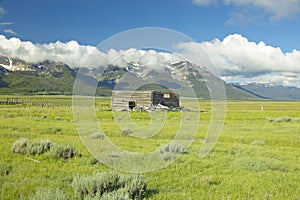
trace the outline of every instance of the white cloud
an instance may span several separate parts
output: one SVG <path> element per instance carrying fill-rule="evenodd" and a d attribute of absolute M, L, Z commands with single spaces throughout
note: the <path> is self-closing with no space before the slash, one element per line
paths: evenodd
<path fill-rule="evenodd" d="M 225 5 L 230 5 L 230 4 L 238 6 L 243 6 L 245 7 L 250 6 L 254 6 L 255 8 L 262 9 L 266 12 L 271 15 L 272 18 L 277 19 L 288 18 L 292 16 L 300 11 L 300 1 L 298 0 L 283 0 L 285 1 L 279 0 L 224 0 Z"/>
<path fill-rule="evenodd" d="M 0 26 L 12 25 L 14 23 L 12 22 L 0 22 Z"/>
<path fill-rule="evenodd" d="M 230 82 L 237 83 L 235 82 L 250 83 L 254 82 L 263 83 L 274 83 L 279 84 L 284 86 L 288 86 L 299 87 L 300 85 L 300 73 L 292 73 L 288 72 L 276 73 L 272 72 L 270 73 L 263 74 L 256 76 L 252 77 L 236 76 L 229 76 L 223 77 L 224 80 L 228 82 Z"/>
<path fill-rule="evenodd" d="M 11 29 L 7 28 L 6 29 L 4 28 L 13 24 L 13 22 L 0 22 L 0 29 L 4 29 L 3 32 L 6 33 L 13 35 L 17 35 L 17 33 Z M 0 7 L 0 17 L 6 13 L 6 10 L 2 7 Z"/>
<path fill-rule="evenodd" d="M 80 66 L 80 59 L 89 55 L 96 56 L 91 54 L 97 49 L 91 46 L 84 46 L 80 45 L 75 41 L 71 41 L 64 43 L 58 41 L 58 42 L 46 44 L 34 44 L 29 41 L 22 41 L 18 38 L 13 38 L 7 39 L 3 34 L 0 38 L 0 54 L 7 56 L 20 58 L 28 62 L 38 62 L 49 59 L 47 60 L 59 61 L 64 62 L 71 66 Z M 90 65 L 95 64 L 101 60 L 101 54 L 100 51 L 95 60 L 94 58 L 94 63 L 86 63 Z"/>
<path fill-rule="evenodd" d="M 178 44 L 180 55 L 196 64 L 207 67 L 212 70 L 215 65 L 219 70 L 223 79 L 231 82 L 238 81 L 249 81 L 254 80 L 260 82 L 264 82 L 267 80 L 287 85 L 291 85 L 300 87 L 300 51 L 296 50 L 285 53 L 279 48 L 268 45 L 261 41 L 257 43 L 251 41 L 239 34 L 229 35 L 222 40 L 216 39 L 211 41 L 196 43 L 198 42 L 184 43 Z M 4 36 L 0 36 L 0 54 L 7 56 L 20 58 L 28 62 L 39 62 L 45 60 L 61 61 L 73 67 L 90 67 L 105 66 L 109 64 L 115 64 L 122 67 L 126 66 L 128 62 L 137 62 L 148 66 L 159 67 L 164 64 L 177 62 L 182 60 L 178 55 L 164 52 L 157 52 L 153 50 L 139 50 L 135 49 L 119 50 L 112 49 L 107 52 L 100 52 L 96 47 L 92 46 L 81 45 L 76 41 L 62 42 L 58 42 L 46 44 L 37 44 L 27 41 L 22 41 L 18 38 L 11 38 L 9 39 Z"/>
<path fill-rule="evenodd" d="M 218 0 L 193 0 L 193 3 L 199 5 L 200 6 L 204 6 L 213 5 L 218 3 Z"/>
<path fill-rule="evenodd" d="M 223 41 L 216 39 L 210 42 L 195 43 L 197 42 L 179 44 L 180 48 L 184 49 L 184 56 L 192 60 L 197 60 L 199 58 L 198 52 L 205 50 L 213 62 L 220 71 L 224 79 L 233 81 L 240 79 L 251 79 L 255 77 L 261 81 L 264 81 L 265 75 L 276 77 L 274 74 L 277 74 L 277 81 L 279 76 L 291 83 L 295 80 L 286 74 L 289 73 L 293 73 L 294 77 L 300 78 L 300 51 L 295 50 L 287 53 L 283 53 L 280 48 L 269 46 L 262 42 L 256 43 L 248 41 L 248 39 L 238 34 L 228 35 Z M 207 62 L 204 65 L 210 66 L 212 62 Z M 198 60 L 202 62 L 197 64 L 203 64 L 203 60 Z M 298 86 L 300 86 L 299 80 L 297 82 Z"/>
<path fill-rule="evenodd" d="M 129 62 L 133 61 L 145 64 L 150 66 L 154 66 L 158 63 L 167 63 L 176 60 L 180 61 L 177 56 L 167 53 L 150 50 L 147 51 L 134 49 L 120 50 L 119 51 L 112 49 L 107 52 L 100 52 L 96 47 L 81 45 L 76 41 L 70 41 L 65 43 L 58 41 L 54 43 L 44 44 L 34 44 L 29 41 L 22 41 L 18 38 L 11 38 L 9 39 L 2 35 L 0 37 L 0 54 L 11 57 L 14 57 L 22 59 L 28 62 L 36 63 L 45 60 L 50 60 L 63 62 L 73 67 L 90 67 L 105 66 L 109 64 L 114 64 L 125 67 L 128 61 Z"/>
<path fill-rule="evenodd" d="M 11 29 L 5 29 L 4 32 L 7 33 L 11 34 L 12 35 L 17 35 L 17 33 Z"/>
<path fill-rule="evenodd" d="M 250 9 L 243 9 L 236 11 L 229 14 L 229 18 L 226 22 L 227 25 L 241 25 L 244 27 L 246 27 L 252 24 L 254 24 L 258 22 L 263 19 L 264 16 L 263 15 L 261 12 L 252 10 Z"/>
<path fill-rule="evenodd" d="M 243 0 L 193 0 L 193 3 L 198 5 L 201 6 L 207 6 L 209 5 L 218 3 L 223 4 L 226 6 L 234 6 L 238 11 L 233 13 L 228 23 L 229 23 L 234 20 L 234 17 L 241 17 L 246 19 L 245 16 L 249 16 L 250 15 L 245 15 L 245 9 L 247 14 L 252 13 L 253 17 L 254 16 L 260 13 L 259 12 L 263 11 L 268 15 L 269 15 L 272 20 L 277 20 L 285 18 L 289 18 L 299 13 L 300 11 L 300 1 L 298 0 Z"/>
<path fill-rule="evenodd" d="M 109 63 L 118 65 L 124 67 L 130 62 L 136 62 L 151 68 L 159 68 L 163 65 L 168 63 L 177 62 L 178 62 L 182 59 L 176 55 L 168 53 L 162 52 L 157 52 L 153 50 L 140 50 L 134 49 L 122 50 L 118 51 L 111 49 L 112 50 L 108 51 L 106 55 Z"/>

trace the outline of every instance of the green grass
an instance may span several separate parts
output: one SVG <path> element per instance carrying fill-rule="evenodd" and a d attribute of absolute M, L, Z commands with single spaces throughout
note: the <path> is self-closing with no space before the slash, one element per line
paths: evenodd
<path fill-rule="evenodd" d="M 204 140 L 210 118 L 210 103 L 206 101 L 199 101 L 200 108 L 209 111 L 200 114 L 199 129 L 192 144 L 180 158 L 165 168 L 144 174 L 148 184 L 147 188 L 152 191 L 147 198 L 152 199 L 300 199 L 300 122 L 296 120 L 279 122 L 265 120 L 269 117 L 278 119 L 287 116 L 295 119 L 300 117 L 300 102 L 279 102 L 257 101 L 253 102 L 237 101 L 227 102 L 227 114 L 222 134 L 213 150 L 207 157 L 200 159 L 198 154 Z M 72 188 L 72 182 L 74 177 L 79 174 L 91 174 L 114 170 L 96 161 L 81 141 L 75 129 L 70 97 L 58 96 L 22 96 L 18 98 L 37 103 L 31 106 L 8 106 L 0 105 L 0 199 L 26 199 L 33 195 L 38 188 L 50 188 L 54 191 L 58 188 L 63 192 L 66 198 L 72 199 L 74 195 Z M 110 111 L 102 111 L 101 105 L 110 104 L 110 99 L 96 98 L 96 113 L 105 133 L 114 144 L 125 150 L 135 152 L 147 152 L 154 151 L 162 145 L 172 141 L 180 122 L 180 113 L 173 112 L 168 113 L 166 123 L 162 130 L 150 139 L 135 138 L 123 133 L 123 129 L 118 127 Z M 76 156 L 68 160 L 51 158 L 47 154 L 35 155 L 25 155 L 12 153 L 11 149 L 14 142 L 21 138 L 27 138 L 31 141 L 49 140 L 59 145 L 69 145 L 75 147 L 81 156 Z M 149 113 L 129 113 L 134 122 L 141 125 L 147 125 L 150 121 Z M 192 100 L 185 100 L 181 105 L 193 106 Z M 43 107 L 38 103 L 44 102 L 53 103 L 53 106 Z M 0 99 L 7 99 L 3 95 Z"/>

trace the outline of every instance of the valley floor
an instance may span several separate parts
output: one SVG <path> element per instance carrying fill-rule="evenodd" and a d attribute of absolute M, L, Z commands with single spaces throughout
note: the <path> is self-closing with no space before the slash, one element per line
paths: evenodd
<path fill-rule="evenodd" d="M 300 199 L 300 102 L 242 101 L 229 101 L 226 105 L 227 110 L 222 133 L 213 150 L 204 158 L 199 158 L 199 151 L 204 141 L 211 117 L 210 101 L 199 101 L 200 108 L 207 111 L 200 114 L 199 128 L 191 145 L 183 155 L 173 163 L 161 169 L 150 172 L 144 174 L 148 182 L 148 190 L 147 199 Z M 74 177 L 78 174 L 90 174 L 103 171 L 115 171 L 98 161 L 90 154 L 81 140 L 74 126 L 74 120 L 71 97 L 59 96 L 40 96 L 36 97 L 28 96 L 21 96 L 17 98 L 31 104 L 15 105 L 0 105 L 0 199 L 28 199 L 39 188 L 60 188 L 68 199 L 74 199 L 74 194 L 71 184 Z M 117 119 L 109 109 L 110 105 L 110 99 L 96 98 L 95 110 L 97 118 L 104 132 L 111 142 L 122 149 L 131 152 L 149 152 L 154 151 L 161 145 L 173 140 L 182 120 L 180 112 L 168 112 L 166 118 L 166 123 L 159 133 L 149 139 L 135 138 L 127 134 L 117 126 L 117 120 L 123 120 L 122 116 Z M 46 154 L 38 155 L 25 155 L 11 152 L 13 143 L 20 138 L 27 138 L 31 141 L 49 140 L 56 144 L 73 146 L 82 155 L 67 159 L 57 159 L 50 157 Z M 136 124 L 145 125 L 150 123 L 150 117 L 148 113 L 131 112 L 130 117 Z M 193 105 L 190 99 L 181 103 L 187 107 Z M 7 97 L 1 96 L 0 101 L 15 97 Z"/>

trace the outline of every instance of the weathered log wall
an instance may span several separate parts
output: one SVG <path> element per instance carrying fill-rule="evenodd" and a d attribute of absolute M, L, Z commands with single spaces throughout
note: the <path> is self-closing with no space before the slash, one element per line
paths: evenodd
<path fill-rule="evenodd" d="M 131 101 L 135 102 L 135 106 L 137 109 L 143 107 L 148 107 L 152 105 L 152 91 L 113 91 L 112 96 L 112 109 L 116 111 L 129 110 L 129 102 Z"/>
<path fill-rule="evenodd" d="M 112 109 L 115 111 L 119 111 L 135 109 L 139 110 L 139 109 L 143 110 L 142 108 L 148 107 L 159 104 L 173 108 L 179 107 L 179 96 L 180 95 L 169 92 L 165 92 L 145 91 L 113 91 L 112 94 Z"/>

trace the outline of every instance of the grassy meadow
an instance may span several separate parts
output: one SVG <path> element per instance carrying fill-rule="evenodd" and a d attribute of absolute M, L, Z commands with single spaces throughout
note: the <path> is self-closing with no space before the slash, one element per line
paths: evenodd
<path fill-rule="evenodd" d="M 191 145 L 183 155 L 173 163 L 162 169 L 143 174 L 147 181 L 147 187 L 149 191 L 146 196 L 147 199 L 300 199 L 300 102 L 258 101 L 227 101 L 227 111 L 222 133 L 215 147 L 207 157 L 200 159 L 198 153 L 204 141 L 211 115 L 210 103 L 206 101 L 199 101 L 200 108 L 207 111 L 200 114 L 199 129 Z M 21 105 L 0 105 L 0 199 L 28 199 L 40 188 L 59 188 L 69 200 L 74 198 L 74 192 L 72 188 L 72 181 L 76 175 L 85 174 L 90 175 L 96 172 L 113 171 L 114 170 L 97 161 L 87 150 L 75 131 L 71 97 L 59 96 L 20 96 L 19 99 L 31 104 Z M 117 126 L 113 115 L 106 105 L 111 103 L 109 98 L 97 98 L 95 107 L 97 117 L 104 131 L 113 143 L 124 150 L 134 152 L 152 152 L 162 144 L 172 140 L 177 131 L 180 120 L 180 112 L 168 112 L 165 126 L 160 133 L 149 139 L 134 138 L 127 135 Z M 12 146 L 19 138 L 26 138 L 32 141 L 47 140 L 60 145 L 72 145 L 80 154 L 69 159 L 56 159 L 46 154 L 36 155 L 26 155 L 12 152 Z M 131 112 L 131 118 L 137 123 L 145 124 L 149 123 L 149 113 Z M 190 106 L 189 100 L 183 100 L 182 105 Z M 5 101 L 8 97 L 0 95 L 0 101 Z"/>

